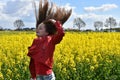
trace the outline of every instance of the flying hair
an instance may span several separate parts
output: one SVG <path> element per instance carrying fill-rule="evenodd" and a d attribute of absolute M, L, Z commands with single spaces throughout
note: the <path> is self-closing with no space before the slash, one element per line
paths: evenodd
<path fill-rule="evenodd" d="M 67 21 L 70 16 L 72 12 L 72 9 L 67 10 L 69 9 L 65 9 L 65 7 L 61 7 L 56 5 L 55 3 L 51 2 L 50 2 L 47 0 L 40 0 L 39 4 L 39 8 L 37 11 L 36 4 L 33 0 L 34 9 L 36 20 L 36 28 L 37 28 L 39 24 L 46 20 L 53 19 L 61 22 L 62 25 Z"/>

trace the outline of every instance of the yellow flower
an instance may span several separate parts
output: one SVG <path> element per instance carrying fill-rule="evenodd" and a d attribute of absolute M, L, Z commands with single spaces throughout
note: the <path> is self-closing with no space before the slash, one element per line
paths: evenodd
<path fill-rule="evenodd" d="M 93 71 L 94 70 L 94 66 L 90 66 L 90 70 Z"/>

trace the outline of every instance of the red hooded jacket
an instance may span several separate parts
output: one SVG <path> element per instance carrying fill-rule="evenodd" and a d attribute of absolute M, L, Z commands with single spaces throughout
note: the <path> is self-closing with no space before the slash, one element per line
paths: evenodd
<path fill-rule="evenodd" d="M 57 33 L 53 35 L 51 35 L 40 37 L 34 39 L 32 44 L 31 47 L 30 47 L 27 55 L 30 57 L 31 57 L 30 63 L 29 67 L 31 75 L 32 78 L 36 78 L 36 74 L 43 75 L 47 75 L 52 73 L 53 61 L 53 54 L 55 49 L 55 45 L 59 43 L 60 43 L 60 42 L 62 39 L 64 35 L 64 31 L 62 27 L 62 26 L 59 21 L 56 21 L 55 26 L 56 24 L 57 32 Z"/>

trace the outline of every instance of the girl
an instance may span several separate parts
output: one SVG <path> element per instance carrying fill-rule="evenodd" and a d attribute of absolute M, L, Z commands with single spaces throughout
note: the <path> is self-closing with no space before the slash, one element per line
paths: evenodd
<path fill-rule="evenodd" d="M 31 58 L 29 67 L 31 75 L 31 80 L 55 80 L 55 76 L 53 70 L 52 72 L 53 64 L 53 58 L 55 47 L 56 44 L 60 43 L 60 42 L 62 39 L 64 35 L 64 32 L 62 26 L 67 20 L 71 14 L 71 10 L 67 11 L 63 8 L 60 8 L 54 5 L 51 5 L 51 7 L 47 6 L 49 5 L 49 2 L 46 0 L 44 0 L 44 2 L 42 5 L 42 0 L 40 0 L 39 9 L 38 17 L 36 13 L 36 21 L 37 19 L 36 26 L 36 32 L 37 38 L 34 39 L 32 44 L 29 48 L 28 54 L 27 55 Z M 53 8 L 57 8 L 55 10 L 57 11 L 53 11 Z M 36 7 L 35 9 L 35 14 L 36 12 Z"/>

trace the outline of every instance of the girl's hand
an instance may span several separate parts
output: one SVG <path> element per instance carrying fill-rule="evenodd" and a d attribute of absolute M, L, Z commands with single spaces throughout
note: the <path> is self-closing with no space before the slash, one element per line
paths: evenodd
<path fill-rule="evenodd" d="M 56 22 L 57 21 L 53 19 L 49 19 L 51 22 L 55 24 Z"/>
<path fill-rule="evenodd" d="M 29 51 L 30 47 L 30 45 L 28 48 Z"/>

